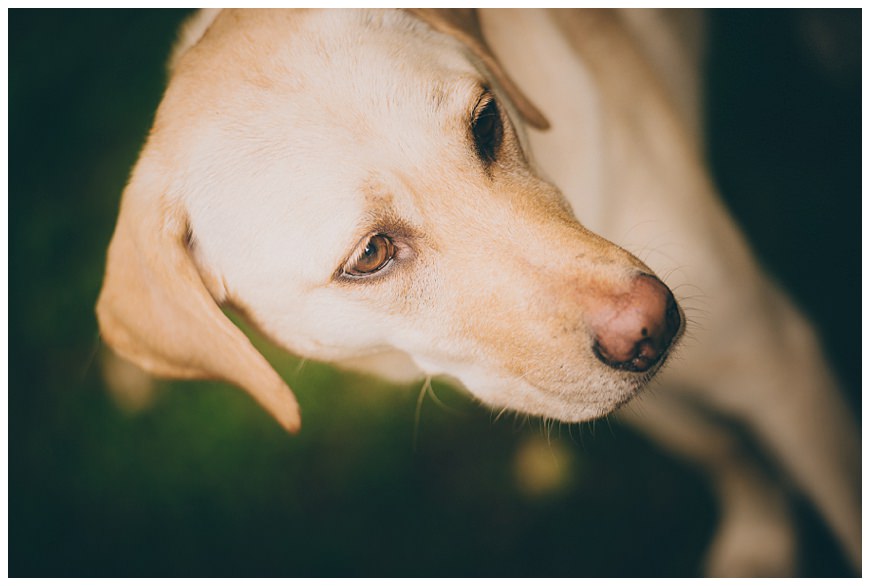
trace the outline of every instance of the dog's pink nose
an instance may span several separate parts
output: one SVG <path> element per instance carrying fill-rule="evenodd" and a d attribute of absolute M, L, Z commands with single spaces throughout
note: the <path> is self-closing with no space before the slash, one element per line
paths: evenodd
<path fill-rule="evenodd" d="M 602 362 L 615 369 L 637 372 L 646 371 L 659 361 L 674 339 L 681 325 L 680 313 L 671 291 L 656 277 L 644 274 L 634 278 L 629 294 L 617 296 L 592 314 L 590 324 L 594 338 L 593 351 Z"/>

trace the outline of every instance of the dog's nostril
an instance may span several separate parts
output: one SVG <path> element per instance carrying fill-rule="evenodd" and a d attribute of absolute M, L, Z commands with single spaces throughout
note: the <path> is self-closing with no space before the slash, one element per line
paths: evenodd
<path fill-rule="evenodd" d="M 589 320 L 594 337 L 593 351 L 600 361 L 615 369 L 637 372 L 644 372 L 657 363 L 671 345 L 681 325 L 679 309 L 670 290 L 658 279 L 650 275 L 642 275 L 635 278 L 628 294 L 617 297 L 603 304 Z"/>

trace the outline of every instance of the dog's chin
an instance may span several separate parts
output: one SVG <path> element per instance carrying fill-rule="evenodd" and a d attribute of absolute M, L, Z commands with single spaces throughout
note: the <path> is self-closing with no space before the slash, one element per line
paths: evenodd
<path fill-rule="evenodd" d="M 532 414 L 568 423 L 580 423 L 604 417 L 628 403 L 642 392 L 645 385 L 645 380 L 632 381 L 627 384 L 614 385 L 605 392 L 575 392 L 576 398 L 570 397 L 566 398 L 563 394 L 559 394 L 555 405 L 540 412 Z M 586 395 L 593 394 L 593 399 L 581 399 Z"/>
<path fill-rule="evenodd" d="M 565 384 L 538 384 L 525 380 L 509 380 L 494 375 L 482 380 L 459 380 L 465 388 L 475 397 L 498 413 L 508 411 L 571 423 L 585 422 L 603 417 L 623 406 L 641 393 L 656 372 L 638 373 L 617 373 L 607 370 L 603 370 L 583 383 Z"/>

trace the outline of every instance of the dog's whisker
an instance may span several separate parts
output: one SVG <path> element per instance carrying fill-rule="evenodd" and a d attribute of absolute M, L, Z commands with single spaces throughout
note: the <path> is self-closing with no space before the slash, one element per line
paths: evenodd
<path fill-rule="evenodd" d="M 612 437 L 615 437 L 615 434 L 611 424 L 610 417 L 610 413 L 606 414 L 605 413 L 604 419 L 607 424 L 609 430 Z"/>
<path fill-rule="evenodd" d="M 624 240 L 620 241 L 621 245 L 647 264 L 650 264 L 650 257 L 656 255 L 671 264 L 676 263 L 678 259 L 671 253 L 665 249 L 683 249 L 682 243 L 666 240 L 667 234 L 663 233 L 651 236 L 644 244 L 632 244 Z M 666 282 L 670 275 L 687 267 L 688 266 L 678 264 L 667 272 L 662 280 Z"/>
<path fill-rule="evenodd" d="M 102 344 L 102 339 L 98 331 L 95 335 L 95 339 L 93 343 L 90 351 L 85 361 L 80 377 L 80 382 L 84 381 L 92 366 L 95 361 L 96 356 Z"/>
<path fill-rule="evenodd" d="M 630 227 L 626 230 L 618 240 L 620 242 L 626 242 L 633 231 L 642 226 L 648 224 L 652 223 L 656 220 L 647 220 L 636 222 Z"/>
<path fill-rule="evenodd" d="M 414 420 L 413 441 L 413 449 L 416 451 L 418 443 L 422 406 L 426 393 L 427 389 L 431 384 L 431 376 L 427 375 L 420 390 L 416 403 Z"/>
<path fill-rule="evenodd" d="M 508 407 L 503 407 L 497 413 L 492 421 L 492 423 L 494 423 L 498 422 L 503 415 L 508 411 Z"/>
<path fill-rule="evenodd" d="M 585 446 L 583 442 L 582 433 L 582 429 L 581 424 L 577 423 L 569 423 L 568 426 L 569 437 L 571 442 L 576 446 L 580 446 L 585 452 Z M 579 438 L 574 436 L 574 430 L 576 427 L 578 434 Z"/>
<path fill-rule="evenodd" d="M 682 298 L 695 297 L 708 299 L 709 295 L 697 285 L 689 282 L 680 282 L 671 289 Z M 690 295 L 682 293 L 687 289 L 695 292 Z M 667 274 L 669 275 L 676 271 L 671 271 Z"/>
<path fill-rule="evenodd" d="M 294 370 L 293 376 L 296 377 L 300 376 L 304 366 L 306 365 L 308 361 L 306 357 L 301 357 L 299 361 L 299 362 Z"/>
<path fill-rule="evenodd" d="M 683 310 L 684 314 L 691 316 L 692 315 L 696 315 L 700 317 L 706 317 L 711 316 L 712 312 L 708 305 L 695 299 L 691 299 L 687 300 L 678 300 L 679 304 Z"/>
<path fill-rule="evenodd" d="M 434 386 L 432 383 L 432 378 L 431 375 L 428 379 L 428 384 L 424 383 L 424 387 L 428 396 L 432 399 L 434 403 L 446 411 L 461 415 L 466 415 L 466 412 L 460 409 L 447 404 L 437 396 L 434 390 Z"/>

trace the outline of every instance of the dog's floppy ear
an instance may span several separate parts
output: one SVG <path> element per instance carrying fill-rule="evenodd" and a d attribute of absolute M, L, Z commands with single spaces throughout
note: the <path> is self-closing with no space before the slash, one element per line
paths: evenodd
<path fill-rule="evenodd" d="M 146 168 L 149 164 L 144 155 L 123 195 L 116 229 L 109 248 L 105 278 L 96 309 L 102 337 L 120 355 L 157 376 L 187 379 L 194 378 L 221 379 L 245 389 L 290 432 L 296 432 L 300 425 L 299 409 L 293 393 L 247 338 L 223 313 L 205 286 L 188 248 L 189 230 L 186 214 L 180 202 L 171 200 L 158 173 Z"/>
<path fill-rule="evenodd" d="M 408 11 L 427 23 L 436 30 L 449 35 L 462 42 L 493 76 L 501 88 L 508 96 L 517 110 L 530 125 L 541 130 L 546 130 L 551 126 L 546 118 L 515 84 L 505 72 L 492 52 L 483 36 L 476 10 L 464 7 L 463 9 L 408 9 Z"/>

